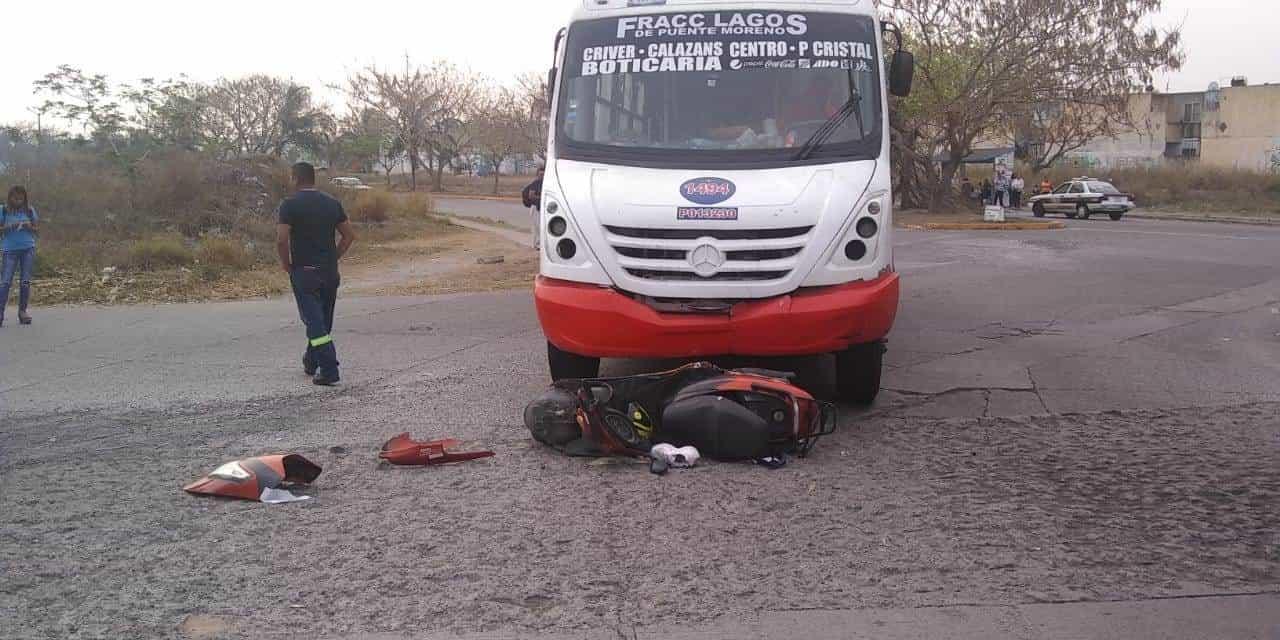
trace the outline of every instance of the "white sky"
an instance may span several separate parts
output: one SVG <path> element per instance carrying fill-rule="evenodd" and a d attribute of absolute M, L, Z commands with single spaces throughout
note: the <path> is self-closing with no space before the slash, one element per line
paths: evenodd
<path fill-rule="evenodd" d="M 413 2 L 362 2 L 263 0 L 225 0 L 215 3 L 193 3 L 180 0 L 44 0 L 16 0 L 22 5 L 20 46 L 13 42 L 0 57 L 0 82 L 6 89 L 0 102 L 0 123 L 35 119 L 28 110 L 39 101 L 31 94 L 31 82 L 63 62 L 106 75 L 117 81 L 133 81 L 142 77 L 170 78 L 183 73 L 203 81 L 258 72 L 286 76 L 317 89 L 342 80 L 348 72 L 372 62 L 387 66 L 401 62 L 406 53 L 419 62 L 445 57 L 469 69 L 504 79 L 524 71 L 546 72 L 555 34 L 579 0 L 417 0 Z M 1280 82 L 1280 0 L 1165 0 L 1165 24 L 1183 23 L 1187 63 L 1182 71 L 1161 81 L 1159 90 L 1200 91 L 1211 82 L 1246 74 L 1252 83 Z"/>

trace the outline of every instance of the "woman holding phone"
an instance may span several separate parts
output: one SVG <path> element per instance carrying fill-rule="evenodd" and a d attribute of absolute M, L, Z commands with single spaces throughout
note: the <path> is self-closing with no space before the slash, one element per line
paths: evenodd
<path fill-rule="evenodd" d="M 3 326 L 6 307 L 14 275 L 19 275 L 19 322 L 24 325 L 30 325 L 32 320 L 27 311 L 30 297 L 39 219 L 37 212 L 30 206 L 26 189 L 20 185 L 9 190 L 5 204 L 0 209 L 0 249 L 2 253 L 2 273 L 0 277 L 0 327 Z"/>

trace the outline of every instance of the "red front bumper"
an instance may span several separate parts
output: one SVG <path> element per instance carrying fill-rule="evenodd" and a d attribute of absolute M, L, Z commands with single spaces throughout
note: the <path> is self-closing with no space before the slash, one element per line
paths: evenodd
<path fill-rule="evenodd" d="M 602 357 L 665 357 L 680 358 L 725 355 L 777 356 L 817 354 L 845 350 L 848 346 L 882 340 L 894 324 L 899 301 L 899 276 L 891 272 L 875 280 L 801 291 L 779 297 L 739 303 L 726 315 L 664 314 L 611 288 L 539 277 L 535 287 L 535 300 L 540 321 L 548 340 L 562 350 L 582 355 Z"/>

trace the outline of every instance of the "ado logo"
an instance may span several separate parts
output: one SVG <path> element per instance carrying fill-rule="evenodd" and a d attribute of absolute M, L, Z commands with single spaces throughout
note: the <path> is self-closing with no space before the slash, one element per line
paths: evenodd
<path fill-rule="evenodd" d="M 680 186 L 681 195 L 688 201 L 702 205 L 712 205 L 719 204 L 728 200 L 736 193 L 736 184 L 724 179 L 707 177 L 690 180 Z"/>

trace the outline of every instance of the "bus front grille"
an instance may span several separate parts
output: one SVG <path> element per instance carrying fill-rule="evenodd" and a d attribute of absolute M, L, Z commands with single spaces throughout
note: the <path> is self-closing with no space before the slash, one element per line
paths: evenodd
<path fill-rule="evenodd" d="M 619 264 L 631 277 L 654 281 L 693 282 L 756 282 L 782 280 L 790 276 L 797 266 L 801 255 L 812 240 L 813 226 L 761 229 L 684 229 L 605 226 L 606 240 L 616 253 Z M 693 263 L 694 252 L 707 245 L 714 247 L 719 266 L 709 275 L 698 274 Z"/>
<path fill-rule="evenodd" d="M 705 277 L 689 271 L 670 271 L 628 268 L 626 272 L 635 277 L 649 280 L 672 281 L 682 281 L 749 282 L 775 280 L 784 279 L 791 271 L 775 271 L 723 272 Z"/>

